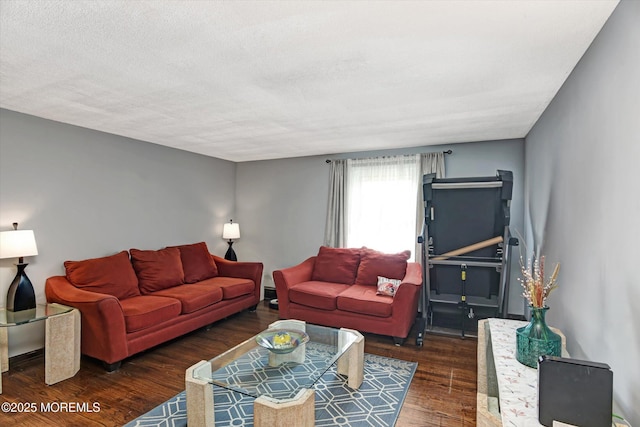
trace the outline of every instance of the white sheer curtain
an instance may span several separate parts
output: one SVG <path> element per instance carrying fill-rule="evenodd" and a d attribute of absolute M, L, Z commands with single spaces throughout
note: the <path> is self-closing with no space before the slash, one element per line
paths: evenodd
<path fill-rule="evenodd" d="M 416 225 L 416 188 L 421 180 L 419 155 L 409 155 L 363 159 L 347 159 L 346 200 L 346 247 L 359 247 L 364 246 L 387 253 L 395 253 L 405 250 L 411 250 L 413 259 L 415 255 Z M 420 175 L 420 181 L 416 179 Z"/>

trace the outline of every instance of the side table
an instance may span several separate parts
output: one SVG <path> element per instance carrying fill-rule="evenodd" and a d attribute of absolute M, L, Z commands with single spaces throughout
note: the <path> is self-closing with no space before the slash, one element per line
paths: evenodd
<path fill-rule="evenodd" d="M 526 426 L 541 426 L 538 420 L 538 411 L 537 394 L 538 374 L 537 369 L 526 366 L 516 360 L 516 329 L 528 323 L 524 321 L 491 318 L 478 321 L 478 336 L 477 359 L 478 370 L 477 389 L 477 427 Z M 562 338 L 562 357 L 569 357 L 566 348 L 566 339 L 562 332 L 557 329 L 551 328 Z"/>
<path fill-rule="evenodd" d="M 77 309 L 54 303 L 55 304 L 38 304 L 35 309 L 13 312 L 0 308 L 0 395 L 2 391 L 1 373 L 8 371 L 9 367 L 8 348 L 8 328 L 11 327 L 45 320 L 45 383 L 51 385 L 72 377 L 77 373 L 80 367 L 80 314 Z"/>

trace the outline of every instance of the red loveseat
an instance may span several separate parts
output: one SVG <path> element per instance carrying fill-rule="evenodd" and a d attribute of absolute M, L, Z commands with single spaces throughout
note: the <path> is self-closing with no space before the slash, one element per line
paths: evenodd
<path fill-rule="evenodd" d="M 422 272 L 419 263 L 407 262 L 410 255 L 408 251 L 398 254 L 384 254 L 365 248 L 331 248 L 322 246 L 316 256 L 312 256 L 297 266 L 274 271 L 273 276 L 275 283 L 280 317 L 303 320 L 311 323 L 334 327 L 343 327 L 378 334 L 392 336 L 396 345 L 401 345 L 408 335 L 417 315 L 422 279 Z M 387 279 L 399 279 L 401 282 L 394 296 L 379 294 L 378 289 L 379 276 L 382 284 Z"/>
<path fill-rule="evenodd" d="M 155 251 L 133 249 L 102 258 L 64 262 L 66 275 L 47 278 L 45 289 L 47 301 L 77 308 L 81 313 L 81 350 L 83 354 L 103 361 L 107 370 L 116 370 L 125 358 L 246 309 L 254 309 L 259 302 L 263 263 L 230 262 L 210 254 L 205 243 L 200 243 L 171 247 Z"/>

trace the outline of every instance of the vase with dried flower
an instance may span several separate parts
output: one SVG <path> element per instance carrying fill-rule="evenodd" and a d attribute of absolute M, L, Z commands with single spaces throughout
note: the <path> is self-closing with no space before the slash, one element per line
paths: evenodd
<path fill-rule="evenodd" d="M 516 359 L 521 363 L 530 367 L 537 368 L 538 358 L 543 355 L 556 356 L 561 356 L 561 337 L 550 329 L 546 324 L 545 315 L 549 308 L 546 304 L 546 300 L 549 295 L 557 286 L 557 278 L 559 271 L 559 264 L 556 264 L 552 274 L 547 280 L 544 275 L 545 259 L 543 255 L 531 265 L 531 262 L 525 266 L 521 259 L 521 271 L 523 276 L 520 280 L 524 289 L 523 296 L 528 300 L 531 311 L 531 319 L 529 324 L 516 330 Z"/>

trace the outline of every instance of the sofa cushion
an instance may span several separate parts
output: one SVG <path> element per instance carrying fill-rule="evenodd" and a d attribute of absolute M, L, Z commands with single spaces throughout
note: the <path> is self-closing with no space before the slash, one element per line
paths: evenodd
<path fill-rule="evenodd" d="M 119 299 L 124 299 L 140 295 L 138 284 L 138 280 L 129 258 L 129 255 L 125 250 L 110 256 L 79 261 L 64 261 L 67 279 L 76 287 L 84 290 L 106 294 L 114 296 Z"/>
<path fill-rule="evenodd" d="M 182 284 L 184 275 L 180 255 L 180 251 L 176 248 L 167 248 L 159 250 L 146 250 L 130 249 L 132 263 L 137 276 L 141 293 L 145 294 Z"/>
<path fill-rule="evenodd" d="M 385 254 L 371 249 L 363 248 L 361 258 L 355 282 L 356 284 L 371 285 L 377 285 L 377 276 L 381 276 L 394 279 L 403 279 L 406 273 L 407 262 L 411 254 L 410 250 L 395 254 Z"/>
<path fill-rule="evenodd" d="M 124 315 L 127 333 L 138 331 L 161 323 L 177 317 L 181 311 L 181 304 L 177 299 L 147 295 L 143 295 L 125 299 L 120 301 Z"/>
<path fill-rule="evenodd" d="M 208 279 L 201 282 L 198 284 L 209 286 L 213 286 L 221 288 L 222 292 L 222 299 L 227 300 L 239 297 L 240 296 L 252 294 L 255 288 L 255 284 L 252 280 L 244 278 L 224 277 L 218 277 Z"/>
<path fill-rule="evenodd" d="M 377 295 L 377 288 L 367 285 L 358 285 L 356 284 L 348 288 L 337 297 L 337 308 L 340 310 L 368 315 L 379 317 L 388 317 L 392 316 L 393 299 L 381 295 Z"/>
<path fill-rule="evenodd" d="M 321 246 L 315 261 L 311 279 L 317 281 L 347 284 L 353 284 L 355 280 L 360 260 L 360 249 L 348 248 L 334 248 Z"/>
<path fill-rule="evenodd" d="M 401 279 L 390 279 L 382 276 L 378 276 L 377 285 L 377 295 L 384 295 L 394 297 L 398 289 L 402 282 Z"/>
<path fill-rule="evenodd" d="M 184 273 L 184 283 L 195 283 L 218 275 L 218 270 L 205 242 L 178 246 L 173 246 L 180 251 L 180 256 Z"/>
<path fill-rule="evenodd" d="M 336 310 L 336 299 L 339 294 L 347 289 L 351 286 L 346 284 L 314 281 L 309 281 L 296 284 L 289 289 L 289 300 L 294 303 L 325 310 Z"/>
<path fill-rule="evenodd" d="M 217 303 L 223 299 L 223 292 L 221 288 L 217 286 L 202 285 L 200 282 L 195 284 L 189 284 L 181 285 L 157 291 L 149 295 L 157 296 L 161 296 L 174 298 L 180 301 L 181 305 L 181 314 L 191 313 L 208 306 Z"/>

